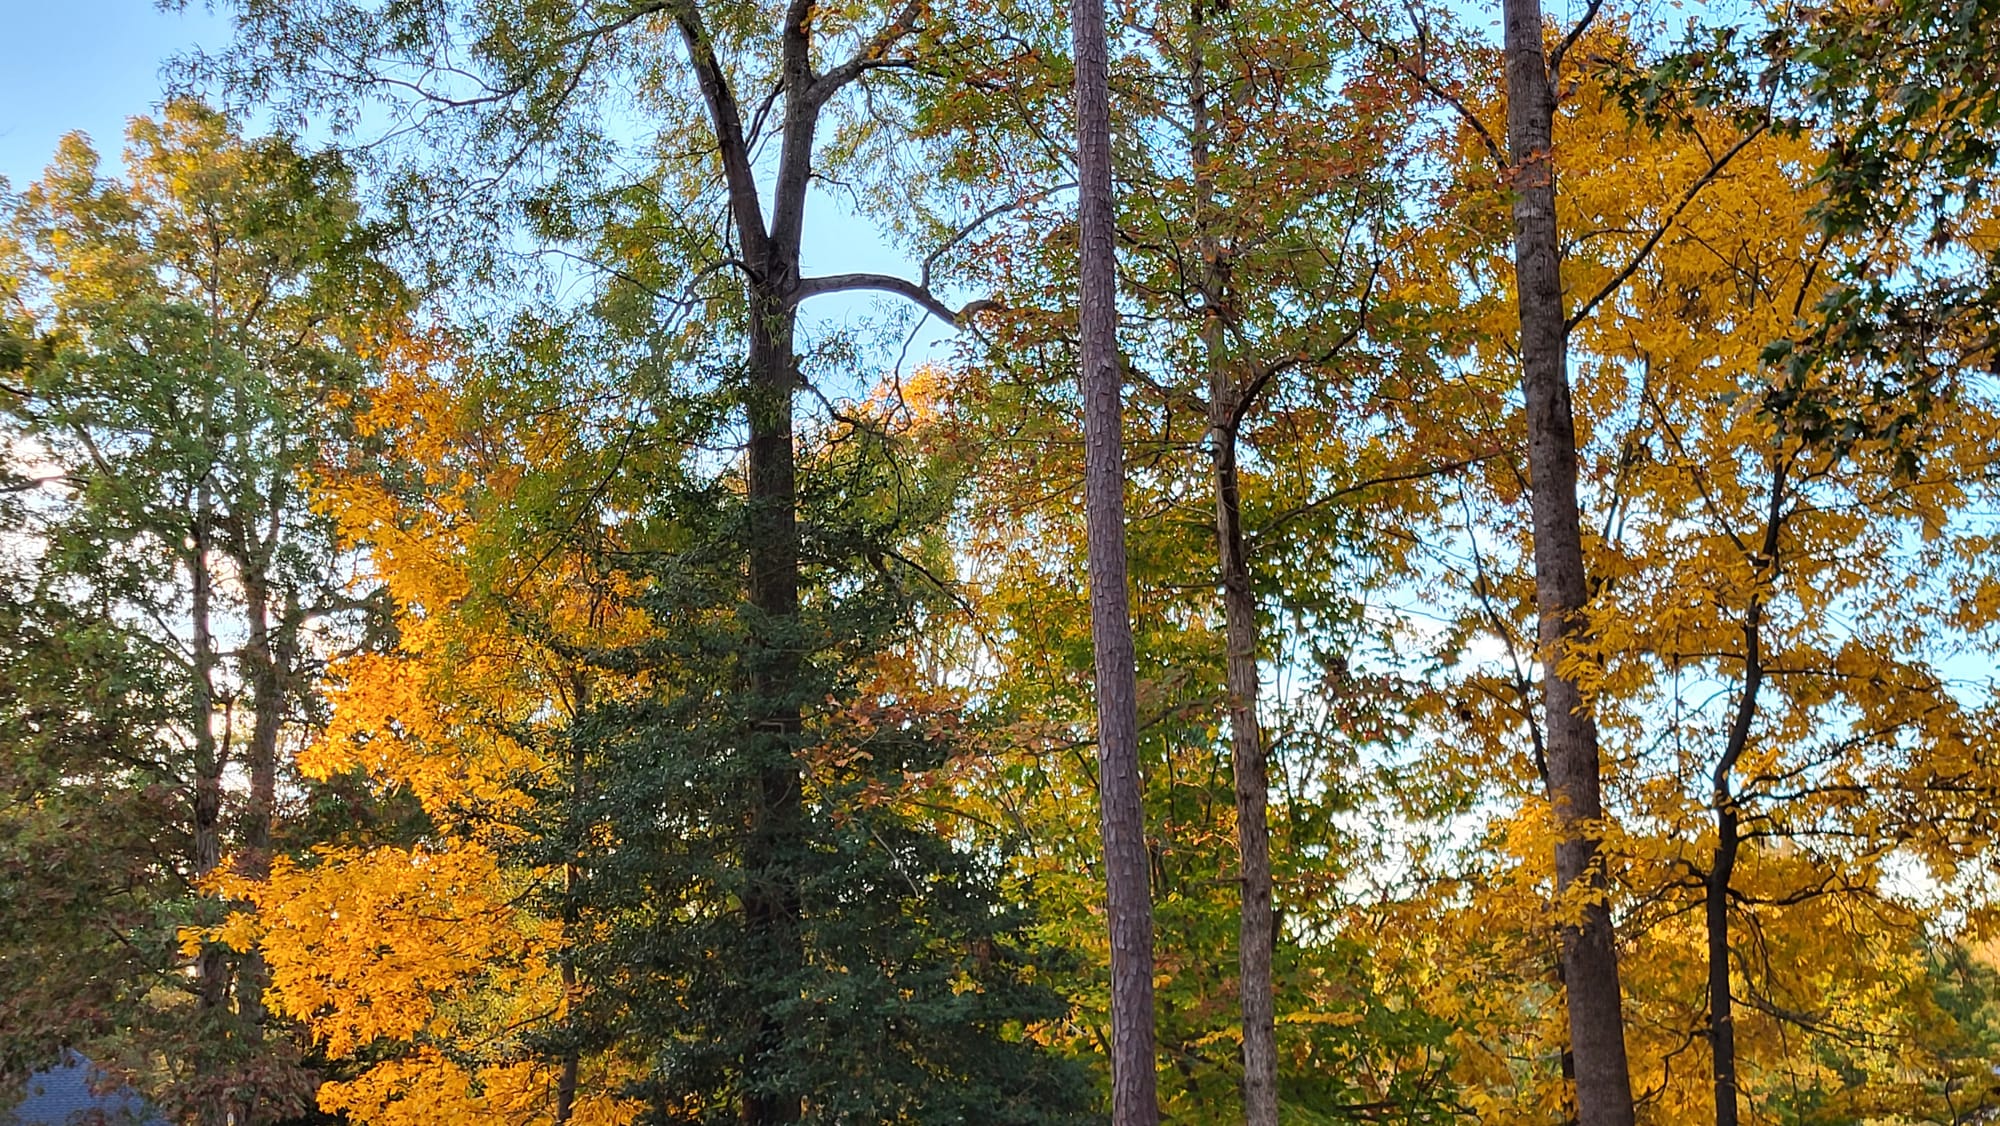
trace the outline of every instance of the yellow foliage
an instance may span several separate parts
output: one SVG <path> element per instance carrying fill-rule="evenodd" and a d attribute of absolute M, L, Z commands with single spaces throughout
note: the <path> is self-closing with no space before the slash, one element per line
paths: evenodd
<path fill-rule="evenodd" d="M 315 502 L 369 566 L 361 581 L 385 586 L 400 641 L 393 652 L 364 652 L 341 658 L 327 670 L 332 720 L 297 762 L 309 777 L 361 772 L 376 786 L 414 796 L 436 828 L 419 846 L 318 849 L 303 861 L 279 857 L 263 882 L 231 878 L 225 892 L 250 905 L 212 933 L 183 934 L 183 943 L 257 944 L 269 968 L 268 1004 L 302 1023 L 332 1060 L 367 1061 L 352 1078 L 321 1087 L 321 1107 L 368 1126 L 471 1121 L 526 1124 L 553 1120 L 555 1068 L 525 1047 L 524 1036 L 566 1020 L 575 994 L 554 961 L 564 942 L 561 924 L 531 911 L 535 889 L 560 875 L 501 862 L 501 850 L 521 840 L 520 817 L 530 805 L 523 781 L 555 777 L 549 738 L 597 686 L 549 640 L 564 635 L 589 644 L 615 644 L 645 631 L 630 578 L 584 570 L 591 553 L 525 547 L 508 521 L 517 488 L 583 453 L 562 412 L 515 408 L 507 389 L 491 387 L 442 335 L 395 341 L 389 374 L 367 394 L 359 431 L 393 449 L 412 488 L 396 488 L 370 463 L 325 466 L 315 482 Z M 627 1077 L 605 1060 L 585 1057 L 572 1123 L 610 1126 L 632 1120 L 638 1108 L 611 1095 Z M 530 616 L 545 629 L 518 628 Z"/>

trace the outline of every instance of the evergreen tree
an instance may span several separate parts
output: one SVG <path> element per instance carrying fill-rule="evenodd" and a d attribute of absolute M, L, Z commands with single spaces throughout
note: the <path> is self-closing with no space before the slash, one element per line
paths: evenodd
<path fill-rule="evenodd" d="M 573 726 L 569 787 L 540 795 L 541 838 L 566 849 L 538 859 L 576 872 L 559 910 L 579 937 L 573 955 L 587 987 L 578 1037 L 641 1056 L 647 1070 L 639 1086 L 653 1122 L 735 1122 L 743 1104 L 797 1102 L 799 1121 L 815 1123 L 1045 1123 L 1077 1121 L 1088 1099 L 1081 1072 L 1032 1041 L 1030 1027 L 1065 1015 L 1021 907 L 1000 897 L 996 878 L 1004 842 L 978 838 L 922 800 L 922 788 L 963 751 L 957 713 L 928 699 L 893 658 L 927 619 L 954 612 L 932 577 L 949 567 L 935 525 L 949 501 L 950 475 L 909 461 L 879 419 L 851 416 L 809 436 L 802 446 L 800 613 L 779 632 L 746 614 L 745 538 L 753 534 L 738 465 L 720 474 L 687 473 L 659 487 L 642 518 L 652 545 L 629 559 L 640 606 L 656 630 L 647 642 L 595 655 L 628 689 L 597 701 Z M 794 948 L 778 949 L 753 913 L 757 880 L 778 872 L 797 923 Z M 780 700 L 764 699 L 769 646 L 783 646 L 793 668 Z M 763 838 L 769 804 L 796 802 L 789 833 Z M 758 718 L 776 709 L 801 717 L 796 731 L 760 730 Z M 766 782 L 778 770 L 799 771 L 800 793 L 772 793 Z"/>

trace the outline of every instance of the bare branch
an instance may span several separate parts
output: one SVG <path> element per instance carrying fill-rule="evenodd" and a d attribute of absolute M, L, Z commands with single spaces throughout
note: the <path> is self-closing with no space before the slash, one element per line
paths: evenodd
<path fill-rule="evenodd" d="M 1564 37 L 1549 57 L 1547 68 L 1552 82 L 1560 72 L 1561 65 L 1569 50 L 1590 27 L 1602 8 L 1603 0 L 1590 0 L 1585 12 Z"/>
<path fill-rule="evenodd" d="M 791 296 L 789 304 L 796 305 L 811 297 L 830 293 L 869 290 L 884 292 L 900 296 L 920 306 L 933 315 L 955 327 L 963 326 L 977 313 L 1000 307 L 1000 302 L 988 299 L 976 300 L 954 311 L 924 285 L 892 275 L 865 273 L 848 273 L 801 279 Z"/>

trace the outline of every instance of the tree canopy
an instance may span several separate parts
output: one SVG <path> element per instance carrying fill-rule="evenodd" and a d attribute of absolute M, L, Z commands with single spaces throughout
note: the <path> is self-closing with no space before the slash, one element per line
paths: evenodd
<path fill-rule="evenodd" d="M 2000 1116 L 2000 474 L 1999 106 L 1988 2 L 1551 8 L 1290 0 L 1095 3 L 235 0 L 232 39 L 183 59 L 115 163 L 72 134 L 35 181 L 0 195 L 0 1119 L 32 1072 L 80 1052 L 178 1124 L 1057 1124 L 1966 1124 Z"/>

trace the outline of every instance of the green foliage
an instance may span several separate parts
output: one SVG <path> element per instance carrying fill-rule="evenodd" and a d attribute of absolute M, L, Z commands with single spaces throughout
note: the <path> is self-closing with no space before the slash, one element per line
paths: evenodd
<path fill-rule="evenodd" d="M 174 718 L 173 678 L 141 638 L 108 616 L 66 605 L 9 574 L 0 588 L 0 871 L 0 1075 L 18 1076 L 53 1059 L 60 1046 L 84 1040 L 132 1037 L 151 993 L 172 991 L 174 924 L 186 917 L 188 890 L 180 861 L 188 837 L 172 764 L 156 734 Z"/>
<path fill-rule="evenodd" d="M 266 1122 L 313 1102 L 360 1123 L 732 1122 L 1056 1124 L 1100 1118 L 1108 1001 L 1079 481 L 1068 35 L 1056 9 L 992 0 L 963 4 L 242 1 L 239 45 L 194 67 L 288 123 L 393 136 L 346 157 L 238 134 L 230 118 L 185 100 L 134 126 L 121 179 L 77 136 L 7 209 L 0 269 L 0 1077 L 72 1043 L 137 1076 L 181 1117 Z M 1749 1113 L 1771 1123 L 1971 1123 L 2000 1114 L 1991 877 L 2000 831 L 1991 658 L 2000 621 L 1994 514 L 2000 135 L 1994 0 L 1839 2 L 1697 13 L 1681 34 L 1627 4 L 1557 29 L 1556 201 L 1591 603 L 1570 663 L 1602 731 L 1608 868 L 1642 1121 L 1678 1126 L 1708 1113 L 1705 894 L 1730 824 L 1725 947 Z M 1543 756 L 1526 471 L 1499 52 L 1441 11 L 1316 0 L 1127 5 L 1114 47 L 1132 559 L 1166 1118 L 1228 1122 L 1239 1106 L 1238 869 L 1211 454 L 1227 434 L 1240 479 L 1272 784 L 1280 1089 L 1288 1122 L 1567 1122 L 1565 1055 Z M 982 298 L 950 363 L 906 372 L 852 323 L 797 331 L 799 230 L 753 231 L 786 253 L 741 251 L 779 170 L 820 185 L 916 251 L 924 285 Z M 401 225 L 448 329 L 415 333 L 366 192 Z M 745 430 L 798 457 L 796 482 L 750 481 Z M 725 86 L 745 122 L 732 186 L 714 113 Z M 797 546 L 798 612 L 768 584 Z"/>
<path fill-rule="evenodd" d="M 582 935 L 572 957 L 589 986 L 578 1038 L 640 1060 L 645 1075 L 632 1086 L 653 1122 L 733 1122 L 744 1097 L 806 1095 L 806 1122 L 1034 1124 L 1079 1121 L 1089 1100 L 1079 1072 L 1037 1043 L 1037 1026 L 1065 1015 L 1051 980 L 1067 960 L 1027 938 L 1027 909 L 998 897 L 996 843 L 929 809 L 912 785 L 945 772 L 962 748 L 959 716 L 930 704 L 895 676 L 893 655 L 927 615 L 951 612 L 920 560 L 947 488 L 874 426 L 856 421 L 821 436 L 803 459 L 804 611 L 791 627 L 779 630 L 743 611 L 743 501 L 727 479 L 658 488 L 640 517 L 653 544 L 623 559 L 644 587 L 637 603 L 653 626 L 647 641 L 589 657 L 630 686 L 582 713 L 567 735 L 574 789 L 539 794 L 541 838 L 562 848 L 536 856 L 540 864 L 573 863 L 576 874 L 555 908 Z M 775 688 L 805 717 L 797 732 L 760 729 L 759 666 L 780 645 L 800 671 Z M 775 868 L 796 891 L 790 921 L 749 918 L 747 881 Z M 782 804 L 798 810 L 775 835 L 763 811 Z M 770 780 L 789 771 L 800 789 L 774 792 Z"/>
<path fill-rule="evenodd" d="M 0 678 L 10 683 L 1 746 L 8 799 L 0 817 L 16 897 L 0 956 L 20 1019 L 5 1021 L 8 1065 L 26 1067 L 64 1043 L 138 1078 L 159 1104 L 177 1112 L 270 1121 L 310 1103 L 311 1082 L 290 1039 L 260 1028 L 256 963 L 210 949 L 190 961 L 181 931 L 218 922 L 225 907 L 202 882 L 221 868 L 268 863 L 281 740 L 314 722 L 317 644 L 338 645 L 355 622 L 326 522 L 306 506 L 302 482 L 340 436 L 375 333 L 403 300 L 400 285 L 378 256 L 378 231 L 361 221 L 352 175 L 340 160 L 278 139 L 244 140 L 229 119 L 196 101 L 172 100 L 158 119 L 133 119 L 122 180 L 105 176 L 87 138 L 66 137 L 44 177 L 10 201 L 0 247 L 7 306 L 0 391 L 10 471 L 1 536 L 16 559 Z"/>

